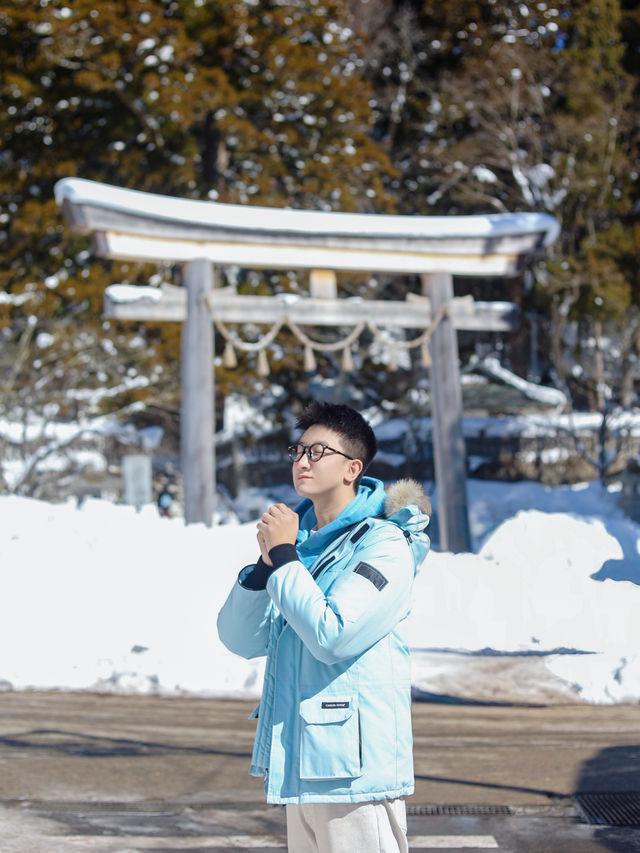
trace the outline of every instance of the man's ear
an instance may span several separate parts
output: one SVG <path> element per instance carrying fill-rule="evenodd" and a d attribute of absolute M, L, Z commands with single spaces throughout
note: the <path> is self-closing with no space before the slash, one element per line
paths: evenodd
<path fill-rule="evenodd" d="M 349 462 L 344 479 L 346 485 L 352 485 L 357 478 L 361 473 L 363 469 L 363 462 L 358 459 L 349 460 Z"/>

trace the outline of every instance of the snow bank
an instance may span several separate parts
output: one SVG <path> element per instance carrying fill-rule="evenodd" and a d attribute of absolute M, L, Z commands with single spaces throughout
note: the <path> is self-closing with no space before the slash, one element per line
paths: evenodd
<path fill-rule="evenodd" d="M 478 554 L 430 553 L 416 582 L 413 611 L 409 625 L 416 697 L 498 702 L 640 702 L 640 528 L 620 516 L 610 498 L 593 488 L 554 490 L 534 484 L 475 484 L 471 489 L 471 521 Z M 18 497 L 0 497 L 0 689 L 49 688 L 241 697 L 259 697 L 263 671 L 263 661 L 246 662 L 226 651 L 217 638 L 215 617 L 240 568 L 256 558 L 255 523 L 207 528 L 159 518 L 152 506 L 138 514 L 130 508 L 89 499 L 80 510 L 72 504 L 52 505 Z M 580 508 L 582 515 L 558 509 L 564 505 Z M 553 512 L 522 508 L 545 504 Z"/>
<path fill-rule="evenodd" d="M 597 580 L 594 576 L 624 562 L 623 548 L 600 520 L 587 521 L 561 513 L 550 514 L 525 510 L 500 525 L 476 555 L 429 554 L 416 584 L 415 597 L 418 605 L 411 618 L 410 642 L 414 652 L 414 682 L 421 690 L 486 701 L 584 701 L 600 703 L 640 700 L 640 621 L 637 616 L 640 605 L 640 558 L 635 565 L 635 581 Z M 636 543 L 640 545 L 637 525 L 635 529 Z"/>

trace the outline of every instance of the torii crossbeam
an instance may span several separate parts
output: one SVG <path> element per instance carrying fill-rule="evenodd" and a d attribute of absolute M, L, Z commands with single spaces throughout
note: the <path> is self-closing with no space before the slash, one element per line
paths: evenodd
<path fill-rule="evenodd" d="M 425 296 L 403 302 L 376 302 L 339 299 L 334 288 L 286 304 L 287 316 L 295 315 L 296 322 L 329 325 L 349 325 L 349 316 L 376 317 L 380 324 L 413 329 L 427 328 L 435 316 L 444 317 L 431 336 L 431 371 L 435 464 L 442 549 L 462 552 L 470 549 L 466 491 L 466 457 L 462 432 L 456 329 L 513 329 L 518 309 L 509 303 L 480 303 L 453 297 L 453 275 L 510 276 L 518 274 L 529 259 L 542 252 L 559 234 L 559 223 L 547 213 L 517 213 L 476 216 L 398 216 L 297 210 L 235 205 L 176 198 L 115 187 L 83 179 L 67 178 L 56 183 L 56 198 L 71 229 L 91 235 L 96 253 L 109 258 L 184 264 L 184 288 L 163 290 L 140 288 L 139 299 L 119 299 L 115 290 L 108 287 L 105 302 L 108 315 L 124 319 L 183 320 L 181 453 L 186 522 L 212 523 L 215 487 L 214 440 L 213 318 L 231 322 L 271 322 L 276 312 L 284 313 L 277 297 L 240 296 L 231 288 L 214 288 L 214 267 L 234 264 L 247 268 L 275 268 L 420 274 Z"/>

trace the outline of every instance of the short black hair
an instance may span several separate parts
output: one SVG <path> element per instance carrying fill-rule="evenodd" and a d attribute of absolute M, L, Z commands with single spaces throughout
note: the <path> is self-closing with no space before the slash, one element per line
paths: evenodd
<path fill-rule="evenodd" d="M 377 442 L 372 428 L 362 415 L 354 409 L 346 405 L 329 403 L 324 401 L 314 401 L 307 405 L 303 412 L 296 421 L 296 427 L 303 431 L 314 425 L 325 426 L 340 435 L 345 452 L 363 462 L 363 471 L 354 484 L 356 488 L 362 476 L 377 452 Z"/>

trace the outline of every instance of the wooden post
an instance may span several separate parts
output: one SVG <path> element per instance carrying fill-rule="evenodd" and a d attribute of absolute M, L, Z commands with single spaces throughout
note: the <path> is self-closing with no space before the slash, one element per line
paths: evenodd
<path fill-rule="evenodd" d="M 202 523 L 211 526 L 213 521 L 215 486 L 214 425 L 214 371 L 213 326 L 206 298 L 213 288 L 214 270 L 209 260 L 193 260 L 184 266 L 184 282 L 187 292 L 187 315 L 182 331 L 182 391 L 181 414 L 181 462 L 183 481 L 185 524 Z"/>
<path fill-rule="evenodd" d="M 458 365 L 458 353 L 456 333 L 452 320 L 446 315 L 434 331 L 431 338 L 431 391 L 435 470 L 438 499 L 438 516 L 441 550 L 457 553 L 471 550 L 466 487 L 466 451 L 462 428 L 462 404 Z M 452 275 L 448 273 L 431 273 L 422 276 L 423 290 L 430 296 L 433 315 L 437 312 L 442 304 L 451 302 L 453 295 Z"/>

